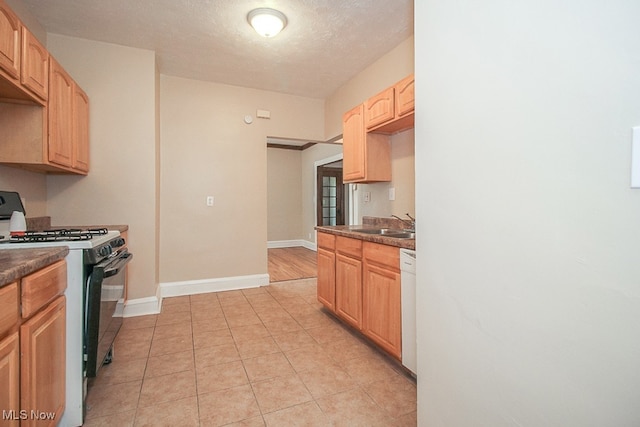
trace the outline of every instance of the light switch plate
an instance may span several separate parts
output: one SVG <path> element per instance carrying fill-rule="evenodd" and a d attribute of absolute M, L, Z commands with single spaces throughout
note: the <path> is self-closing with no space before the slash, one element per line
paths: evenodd
<path fill-rule="evenodd" d="M 640 126 L 632 128 L 632 145 L 631 168 L 631 188 L 640 188 Z"/>
<path fill-rule="evenodd" d="M 395 188 L 393 187 L 391 188 L 389 188 L 389 195 L 388 197 L 390 201 L 394 201 L 395 199 Z"/>

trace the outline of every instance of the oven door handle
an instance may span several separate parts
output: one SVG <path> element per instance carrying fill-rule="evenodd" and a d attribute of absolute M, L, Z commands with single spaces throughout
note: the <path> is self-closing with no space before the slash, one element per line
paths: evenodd
<path fill-rule="evenodd" d="M 132 260 L 133 254 L 125 250 L 119 254 L 113 259 L 109 263 L 103 271 L 103 277 L 106 278 L 119 274 L 122 269 L 126 266 L 126 264 Z"/>

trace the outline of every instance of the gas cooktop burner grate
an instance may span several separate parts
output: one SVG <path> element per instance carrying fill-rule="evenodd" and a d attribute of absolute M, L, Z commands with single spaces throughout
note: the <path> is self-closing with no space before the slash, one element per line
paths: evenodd
<path fill-rule="evenodd" d="M 70 241 L 76 241 L 91 240 L 94 236 L 107 234 L 108 230 L 105 228 L 101 228 L 97 229 L 57 229 L 41 231 L 27 231 L 21 235 L 12 235 L 10 239 L 10 243 L 39 242 Z"/>

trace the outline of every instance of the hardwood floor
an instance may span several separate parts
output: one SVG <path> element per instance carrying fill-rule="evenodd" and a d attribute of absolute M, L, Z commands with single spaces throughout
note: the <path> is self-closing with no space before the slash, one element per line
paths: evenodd
<path fill-rule="evenodd" d="M 270 282 L 275 282 L 316 277 L 317 271 L 316 252 L 303 247 L 290 247 L 288 248 L 280 248 L 268 249 L 268 269 L 270 277 Z"/>

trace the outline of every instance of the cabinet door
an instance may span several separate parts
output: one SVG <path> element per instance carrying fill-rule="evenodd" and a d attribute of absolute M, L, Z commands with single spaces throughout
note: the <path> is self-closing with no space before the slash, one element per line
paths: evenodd
<path fill-rule="evenodd" d="M 414 76 L 410 75 L 396 84 L 395 100 L 396 102 L 396 114 L 398 118 L 414 111 L 415 103 L 415 97 Z"/>
<path fill-rule="evenodd" d="M 320 248 L 318 248 L 317 253 L 317 300 L 332 311 L 335 311 L 335 254 L 331 251 Z"/>
<path fill-rule="evenodd" d="M 44 100 L 48 100 L 49 80 L 49 59 L 50 55 L 46 49 L 26 27 L 22 27 L 22 45 L 21 82 L 23 86 L 29 89 L 39 97 Z"/>
<path fill-rule="evenodd" d="M 18 80 L 20 71 L 20 31 L 21 25 L 18 18 L 3 0 L 0 0 L 0 70 L 4 71 L 9 77 Z"/>
<path fill-rule="evenodd" d="M 71 113 L 72 115 L 73 89 L 73 81 L 66 71 L 51 57 L 50 73 L 49 114 L 49 131 L 48 158 L 50 162 L 69 167 L 72 166 L 73 147 L 72 138 L 73 138 Z"/>
<path fill-rule="evenodd" d="M 401 359 L 401 299 L 400 276 L 398 272 L 367 263 L 365 258 L 364 271 L 364 287 L 363 304 L 364 308 L 363 319 L 363 333 L 394 357 Z"/>
<path fill-rule="evenodd" d="M 66 337 L 65 327 L 66 315 L 65 297 L 61 296 L 50 304 L 41 312 L 22 325 L 20 329 L 22 361 L 20 366 L 21 372 L 21 409 L 29 412 L 33 410 L 41 414 L 49 415 L 55 413 L 55 418 L 46 423 L 30 418 L 23 425 L 35 426 L 40 425 L 48 425 L 55 426 L 60 419 L 65 407 L 65 377 L 66 355 L 65 351 Z"/>
<path fill-rule="evenodd" d="M 362 261 L 339 254 L 336 254 L 336 313 L 346 321 L 359 330 L 362 328 Z"/>
<path fill-rule="evenodd" d="M 363 110 L 365 110 L 362 104 L 344 114 L 343 119 L 343 178 L 344 182 L 354 181 L 364 179 L 366 175 L 366 166 L 365 168 L 366 153 Z"/>
<path fill-rule="evenodd" d="M 20 390 L 19 377 L 20 373 L 19 368 L 20 359 L 19 350 L 19 339 L 17 331 L 0 342 L 0 408 L 3 412 L 3 416 L 0 422 L 0 425 L 10 427 L 16 427 L 20 424 L 18 418 L 20 407 Z M 10 419 L 5 419 L 4 414 L 13 415 Z"/>
<path fill-rule="evenodd" d="M 390 87 L 382 92 L 368 99 L 365 104 L 365 120 L 366 128 L 370 129 L 376 126 L 391 120 L 395 118 L 394 87 Z"/>
<path fill-rule="evenodd" d="M 73 110 L 73 167 L 81 171 L 88 172 L 89 168 L 89 100 L 87 96 L 81 88 L 76 85 L 74 87 Z"/>

